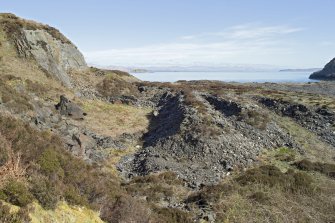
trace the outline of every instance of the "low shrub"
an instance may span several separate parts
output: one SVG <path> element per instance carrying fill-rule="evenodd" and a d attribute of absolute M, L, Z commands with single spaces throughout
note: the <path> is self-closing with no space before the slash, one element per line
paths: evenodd
<path fill-rule="evenodd" d="M 112 223 L 126 222 L 147 223 L 149 222 L 150 213 L 148 208 L 143 203 L 138 201 L 131 197 L 127 196 L 121 196 L 114 202 L 110 201 L 105 205 L 104 206 L 101 211 L 101 218 L 105 221 Z"/>
<path fill-rule="evenodd" d="M 82 196 L 78 189 L 71 185 L 67 187 L 64 193 L 64 197 L 65 199 L 69 204 L 83 206 L 89 206 L 88 203 L 86 196 Z"/>
<path fill-rule="evenodd" d="M 136 177 L 130 182 L 133 183 L 165 183 L 171 185 L 182 185 L 183 183 L 183 181 L 179 178 L 178 178 L 177 174 L 171 171 L 167 171 L 157 174 L 153 174 L 145 176 Z"/>
<path fill-rule="evenodd" d="M 130 77 L 131 75 L 127 72 L 122 71 L 118 70 L 108 70 L 108 72 L 113 72 L 111 73 L 117 74 L 117 75 L 122 77 L 123 76 Z"/>
<path fill-rule="evenodd" d="M 31 221 L 28 210 L 25 208 L 19 208 L 21 209 L 17 212 L 12 212 L 10 209 L 10 207 L 0 202 L 0 222 L 7 223 L 27 223 Z"/>
<path fill-rule="evenodd" d="M 158 208 L 154 209 L 154 211 L 157 216 L 155 220 L 155 222 L 159 223 L 163 223 L 167 222 L 172 223 L 181 223 L 181 222 L 185 223 L 189 223 L 194 222 L 191 218 L 189 213 L 181 211 L 181 210 L 174 208 Z"/>
<path fill-rule="evenodd" d="M 123 95 L 128 96 L 136 96 L 139 92 L 137 86 L 133 83 L 128 82 L 120 78 L 115 77 L 111 76 L 106 76 L 103 81 L 97 85 L 97 90 L 98 88 L 99 93 L 106 97 L 119 97 Z"/>
<path fill-rule="evenodd" d="M 265 204 L 269 202 L 270 198 L 270 197 L 263 192 L 261 191 L 260 191 L 253 193 L 250 197 L 249 195 L 249 199 L 250 199 L 258 203 Z"/>
<path fill-rule="evenodd" d="M 59 152 L 52 148 L 46 148 L 39 157 L 37 161 L 37 162 L 40 166 L 41 171 L 43 171 L 46 175 L 50 176 L 55 174 L 56 175 L 60 176 L 65 175 L 61 166 L 60 159 L 61 158 Z"/>
<path fill-rule="evenodd" d="M 287 191 L 294 193 L 310 193 L 314 190 L 312 185 L 313 181 L 311 177 L 307 174 L 302 172 L 297 172 L 291 169 L 289 169 L 286 173 L 282 173 L 276 166 L 266 165 L 255 168 L 247 170 L 244 174 L 237 178 L 236 181 L 242 186 L 255 183 L 269 186 L 270 187 L 276 187 L 282 190 Z"/>
<path fill-rule="evenodd" d="M 281 147 L 283 148 L 279 148 L 275 156 L 276 159 L 281 161 L 290 162 L 295 160 L 296 155 L 295 151 L 291 149 L 286 147 Z"/>
<path fill-rule="evenodd" d="M 34 196 L 38 201 L 41 206 L 46 209 L 52 209 L 56 208 L 57 204 L 60 199 L 60 195 L 62 194 L 59 187 L 58 189 L 56 185 L 45 177 L 43 176 L 33 176 L 34 178 L 30 180 L 31 184 L 31 191 Z"/>
<path fill-rule="evenodd" d="M 17 181 L 13 180 L 9 180 L 2 190 L 2 194 L 3 194 L 5 199 L 4 200 L 18 206 L 23 207 L 27 205 L 32 202 L 33 197 L 31 193 L 29 191 L 27 187 L 24 183 Z"/>
<path fill-rule="evenodd" d="M 28 165 L 27 174 L 29 177 L 27 180 L 28 185 L 26 186 L 17 182 L 12 183 L 0 191 L 1 198 L 13 204 L 23 206 L 28 203 L 34 198 L 46 209 L 53 209 L 56 205 L 58 200 L 63 199 L 74 205 L 84 205 L 96 210 L 101 208 L 102 200 L 108 199 L 112 201 L 116 199 L 116 197 L 126 192 L 120 186 L 119 182 L 113 175 L 103 172 L 97 167 L 89 165 L 82 160 L 73 156 L 63 148 L 61 140 L 56 136 L 48 132 L 40 132 L 33 129 L 31 127 L 16 119 L 0 115 L 0 131 L 7 141 L 11 141 L 14 152 L 22 154 L 22 160 L 23 165 Z"/>
<path fill-rule="evenodd" d="M 13 112 L 17 113 L 21 113 L 33 109 L 33 106 L 29 103 L 29 99 L 27 95 L 17 92 L 14 88 L 14 87 L 7 84 L 6 80 L 8 80 L 7 77 L 0 77 L 0 95 L 2 103 L 5 103 L 7 107 L 13 110 Z"/>
<path fill-rule="evenodd" d="M 248 124 L 252 126 L 261 130 L 265 130 L 270 120 L 268 114 L 259 112 L 254 110 L 249 110 L 247 111 L 242 111 L 239 115 L 239 120 L 243 120 Z"/>
<path fill-rule="evenodd" d="M 308 171 L 316 171 L 326 175 L 330 177 L 335 178 L 335 164 L 326 163 L 316 162 L 312 162 L 306 159 L 305 159 L 292 164 L 295 166 L 299 169 L 301 170 Z"/>
<path fill-rule="evenodd" d="M 31 92 L 33 92 L 40 96 L 42 96 L 49 90 L 46 87 L 41 84 L 37 82 L 34 82 L 28 79 L 29 80 L 25 80 L 27 90 Z"/>

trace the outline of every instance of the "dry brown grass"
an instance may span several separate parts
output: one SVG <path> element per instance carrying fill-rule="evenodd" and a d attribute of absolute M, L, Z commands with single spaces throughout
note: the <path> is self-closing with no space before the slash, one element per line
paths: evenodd
<path fill-rule="evenodd" d="M 149 123 L 148 116 L 152 110 L 144 108 L 137 108 L 132 106 L 119 104 L 112 104 L 105 102 L 97 100 L 86 100 L 82 102 L 84 111 L 88 114 L 85 118 L 81 123 L 99 134 L 103 135 L 114 136 L 114 137 L 119 136 L 124 133 L 132 133 L 143 132 L 147 130 Z"/>
<path fill-rule="evenodd" d="M 66 43 L 70 44 L 72 42 L 64 36 L 60 31 L 53 27 L 43 24 L 28 20 L 22 19 L 10 13 L 1 13 L 0 16 L 0 25 L 3 27 L 7 34 L 9 38 L 13 39 L 18 37 L 21 28 L 22 29 L 31 30 L 35 30 L 39 29 L 47 31 L 52 37 L 62 42 L 62 43 Z"/>

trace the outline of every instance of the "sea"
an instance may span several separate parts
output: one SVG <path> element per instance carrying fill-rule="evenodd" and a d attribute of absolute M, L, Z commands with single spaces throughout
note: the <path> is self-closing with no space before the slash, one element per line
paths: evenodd
<path fill-rule="evenodd" d="M 315 82 L 315 80 L 308 79 L 310 72 L 295 72 L 291 71 L 287 72 L 274 71 L 250 72 L 215 72 L 209 71 L 211 72 L 159 72 L 137 73 L 133 73 L 131 74 L 143 81 L 171 82 L 175 82 L 179 80 L 215 80 L 227 82 L 239 82 L 243 83 L 252 82 L 262 83 L 266 82 L 279 83 L 296 83 Z"/>

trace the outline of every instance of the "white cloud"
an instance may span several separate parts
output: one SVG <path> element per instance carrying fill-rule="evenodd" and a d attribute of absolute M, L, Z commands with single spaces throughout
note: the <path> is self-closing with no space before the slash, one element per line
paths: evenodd
<path fill-rule="evenodd" d="M 93 64 L 104 65 L 139 66 L 164 65 L 200 65 L 219 65 L 223 63 L 264 63 L 270 63 L 269 57 L 277 55 L 289 55 L 292 51 L 290 45 L 282 39 L 287 35 L 301 31 L 303 29 L 286 26 L 262 26 L 249 24 L 247 25 L 236 26 L 225 29 L 221 32 L 205 33 L 180 37 L 178 41 L 170 43 L 145 46 L 141 47 L 117 49 L 112 49 L 101 51 L 86 52 L 84 54 L 88 62 Z"/>
<path fill-rule="evenodd" d="M 181 37 L 181 39 L 188 40 L 193 39 L 191 40 L 200 39 L 204 39 L 212 37 L 222 37 L 226 39 L 232 38 L 235 39 L 249 39 L 270 37 L 283 35 L 298 32 L 304 30 L 301 28 L 295 28 L 287 26 L 259 26 L 251 24 L 246 25 L 234 26 L 233 26 L 221 32 L 216 32 L 204 33 L 197 35 L 190 35 Z"/>

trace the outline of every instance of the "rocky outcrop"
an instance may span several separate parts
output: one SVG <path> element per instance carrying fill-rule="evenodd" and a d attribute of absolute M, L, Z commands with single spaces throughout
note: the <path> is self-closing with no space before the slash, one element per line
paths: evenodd
<path fill-rule="evenodd" d="M 23 33 L 29 47 L 29 52 L 36 60 L 39 65 L 48 72 L 53 75 L 63 83 L 67 86 L 71 86 L 71 82 L 69 77 L 67 73 L 70 69 L 85 69 L 87 66 L 83 56 L 79 50 L 72 44 L 67 43 L 63 43 L 59 40 L 55 39 L 47 32 L 43 30 L 24 30 Z"/>
<path fill-rule="evenodd" d="M 309 78 L 311 79 L 320 80 L 335 80 L 335 58 L 334 58 L 327 64 L 325 66 L 321 71 L 313 72 L 315 73 L 311 74 Z"/>
<path fill-rule="evenodd" d="M 8 39 L 14 46 L 19 56 L 25 58 L 31 58 L 35 59 L 39 66 L 46 71 L 46 72 L 62 82 L 66 87 L 71 87 L 71 81 L 67 72 L 71 69 L 86 69 L 87 66 L 83 56 L 76 46 L 71 43 L 68 39 L 55 28 L 35 22 L 21 19 L 12 14 L 0 14 L 0 26 L 7 34 Z"/>

